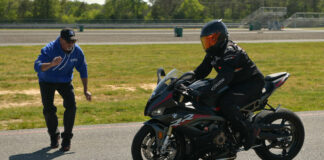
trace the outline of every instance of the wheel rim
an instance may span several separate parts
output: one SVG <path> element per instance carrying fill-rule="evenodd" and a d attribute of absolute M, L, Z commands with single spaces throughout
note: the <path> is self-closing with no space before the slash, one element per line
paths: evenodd
<path fill-rule="evenodd" d="M 277 119 L 273 121 L 270 123 L 268 124 L 279 124 L 284 126 L 284 129 L 274 131 L 275 133 L 286 134 L 287 136 L 283 138 L 278 138 L 274 140 L 265 140 L 264 139 L 263 144 L 265 147 L 269 152 L 271 154 L 275 156 L 281 157 L 285 157 L 289 155 L 289 153 L 293 150 L 297 143 L 297 136 L 296 127 L 294 123 L 286 119 L 282 118 L 283 119 Z"/>
<path fill-rule="evenodd" d="M 141 152 L 143 159 L 150 160 L 172 160 L 176 158 L 177 152 L 177 146 L 178 146 L 176 142 L 175 136 L 172 134 L 169 141 L 170 142 L 167 146 L 166 152 L 165 154 L 161 154 L 158 147 L 157 148 L 156 138 L 154 134 L 150 133 L 148 133 L 144 138 L 141 145 Z"/>

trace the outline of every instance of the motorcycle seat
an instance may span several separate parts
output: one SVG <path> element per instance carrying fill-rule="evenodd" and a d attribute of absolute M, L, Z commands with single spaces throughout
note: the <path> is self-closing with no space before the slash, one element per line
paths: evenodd
<path fill-rule="evenodd" d="M 286 72 L 278 72 L 280 73 L 275 73 L 268 75 L 265 77 L 265 81 L 273 81 L 282 77 L 286 76 L 288 73 Z"/>

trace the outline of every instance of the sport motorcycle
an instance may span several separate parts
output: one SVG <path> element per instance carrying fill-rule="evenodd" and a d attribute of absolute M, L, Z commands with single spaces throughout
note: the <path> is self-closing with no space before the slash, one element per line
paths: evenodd
<path fill-rule="evenodd" d="M 216 97 L 207 98 L 203 103 L 196 103 L 187 91 L 191 89 L 200 91 L 211 83 L 212 79 L 206 79 L 194 81 L 190 80 L 194 72 L 188 72 L 184 73 L 174 69 L 166 75 L 163 68 L 157 70 L 158 83 L 147 103 L 145 108 L 144 115 L 152 118 L 146 121 L 134 137 L 131 148 L 133 160 L 216 160 L 235 159 L 238 152 L 244 151 L 243 144 L 244 138 L 239 132 L 232 128 L 230 122 L 223 118 L 222 114 L 219 107 L 217 107 L 217 100 L 229 87 L 225 87 L 218 92 Z M 281 72 L 268 75 L 265 78 L 265 85 L 262 91 L 261 97 L 244 106 L 240 106 L 240 111 L 250 123 L 259 126 L 260 132 L 256 138 L 255 144 L 251 147 L 261 159 L 272 160 L 286 160 L 293 159 L 299 152 L 303 145 L 305 133 L 303 124 L 300 118 L 293 112 L 279 106 L 275 108 L 271 106 L 268 102 L 269 97 L 280 87 L 285 83 L 290 74 L 286 72 Z"/>

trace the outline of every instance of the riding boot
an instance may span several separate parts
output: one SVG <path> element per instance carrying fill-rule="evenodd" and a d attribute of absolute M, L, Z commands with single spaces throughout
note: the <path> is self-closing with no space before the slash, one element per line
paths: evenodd
<path fill-rule="evenodd" d="M 226 118 L 230 121 L 232 125 L 234 130 L 238 131 L 242 135 L 244 139 L 242 140 L 245 151 L 246 150 L 250 149 L 255 143 L 256 137 L 259 135 L 260 131 L 259 127 L 258 127 L 255 125 L 253 125 L 243 117 L 242 113 L 240 113 L 238 109 L 233 107 L 230 111 L 231 111 L 231 116 L 227 116 Z"/>
<path fill-rule="evenodd" d="M 260 128 L 256 126 L 251 124 L 250 122 L 246 121 L 240 121 L 242 122 L 242 126 L 246 127 L 244 128 L 246 129 L 242 129 L 241 135 L 242 134 L 244 138 L 243 145 L 245 150 L 249 150 L 255 143 L 256 139 L 260 132 Z"/>

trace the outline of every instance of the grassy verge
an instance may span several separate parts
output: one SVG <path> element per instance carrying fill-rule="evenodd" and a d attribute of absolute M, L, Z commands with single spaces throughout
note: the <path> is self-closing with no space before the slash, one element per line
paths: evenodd
<path fill-rule="evenodd" d="M 167 72 L 174 68 L 184 71 L 192 70 L 199 65 L 204 56 L 201 46 L 197 44 L 184 44 L 182 45 L 106 45 L 93 46 L 89 45 L 81 46 L 86 55 L 89 69 L 89 88 L 93 95 L 93 102 L 87 102 L 83 96 L 82 91 L 82 85 L 78 74 L 75 70 L 74 80 L 73 82 L 76 89 L 77 105 L 78 107 L 76 121 L 76 125 L 140 121 L 147 119 L 143 114 L 144 107 L 147 99 L 151 93 L 151 88 L 143 87 L 144 85 L 156 83 L 156 69 L 163 66 Z M 324 110 L 324 71 L 323 67 L 324 61 L 324 43 L 269 43 L 265 44 L 240 44 L 248 53 L 250 57 L 254 60 L 259 68 L 265 75 L 277 72 L 286 71 L 292 74 L 284 86 L 275 93 L 270 99 L 270 103 L 274 105 L 279 104 L 294 111 Z M 42 111 L 37 76 L 33 69 L 33 63 L 39 53 L 42 46 L 11 46 L 9 47 L 0 47 L 0 130 L 28 128 L 45 127 Z M 58 115 L 60 119 L 60 125 L 62 125 L 62 117 L 64 110 L 62 105 L 60 96 L 56 95 L 58 111 Z M 215 71 L 209 77 L 216 76 Z"/>

